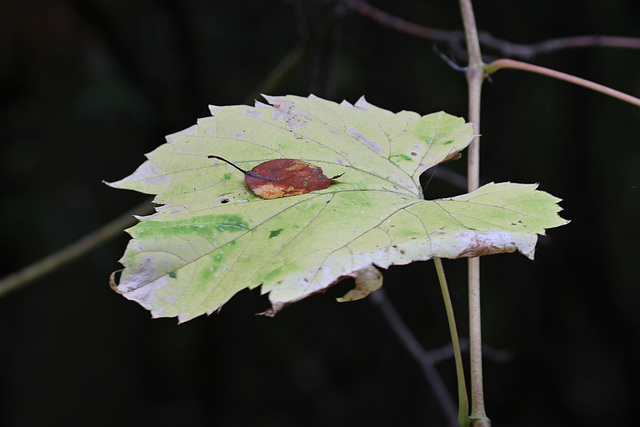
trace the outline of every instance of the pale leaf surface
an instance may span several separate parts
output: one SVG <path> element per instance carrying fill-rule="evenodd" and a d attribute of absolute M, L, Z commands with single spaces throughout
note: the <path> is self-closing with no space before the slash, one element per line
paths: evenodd
<path fill-rule="evenodd" d="M 195 126 L 167 137 L 167 142 L 147 155 L 148 160 L 131 175 L 109 185 L 156 195 L 157 211 L 127 231 L 133 236 L 120 262 L 125 266 L 116 289 L 127 298 L 138 302 L 156 317 L 178 317 L 181 322 L 218 309 L 237 292 L 261 286 L 261 292 L 269 294 L 272 315 L 286 305 L 323 290 L 345 277 L 355 277 L 356 287 L 342 299 L 346 301 L 362 298 L 382 285 L 382 277 L 378 269 L 437 257 L 456 258 L 519 251 L 532 259 L 538 234 L 567 222 L 558 216 L 558 199 L 529 185 L 507 183 L 489 184 L 467 195 L 429 201 L 422 199 L 419 175 L 430 167 L 456 156 L 473 139 L 472 127 L 462 119 L 441 112 L 423 116 L 410 112 L 393 113 L 373 106 L 361 98 L 355 105 L 334 103 L 315 97 L 265 97 L 269 104 L 258 103 L 254 106 L 211 107 L 212 117 L 200 119 Z M 241 173 L 221 161 L 206 158 L 209 154 L 223 157 L 246 170 L 268 160 L 283 158 L 299 159 L 321 167 L 328 177 L 343 174 L 326 189 L 296 196 L 263 201 L 251 192 Z"/>

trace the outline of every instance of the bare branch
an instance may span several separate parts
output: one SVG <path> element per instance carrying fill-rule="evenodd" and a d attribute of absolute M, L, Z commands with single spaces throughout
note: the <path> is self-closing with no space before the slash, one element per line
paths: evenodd
<path fill-rule="evenodd" d="M 427 27 L 416 24 L 390 14 L 369 4 L 365 1 L 361 0 L 342 0 L 343 3 L 355 10 L 362 15 L 367 17 L 385 26 L 392 28 L 398 31 L 418 37 L 424 38 L 435 41 L 451 42 L 456 40 L 460 41 L 464 39 L 464 34 L 460 31 L 456 31 L 440 30 Z"/>
<path fill-rule="evenodd" d="M 500 59 L 490 63 L 485 66 L 485 73 L 491 74 L 500 69 L 509 68 L 518 69 L 548 76 L 582 86 L 605 94 L 629 103 L 633 105 L 640 106 L 640 99 L 616 90 L 578 77 L 539 66 L 509 59 Z"/>
<path fill-rule="evenodd" d="M 384 291 L 384 289 L 380 289 L 369 296 L 369 300 L 378 307 L 396 335 L 414 359 L 419 363 L 426 378 L 442 407 L 451 426 L 457 426 L 457 412 L 455 404 L 435 366 L 437 359 L 432 357 L 431 353 L 424 349 L 404 322 Z"/>
<path fill-rule="evenodd" d="M 515 57 L 523 59 L 531 59 L 540 54 L 544 54 L 566 49 L 590 47 L 600 47 L 617 48 L 640 49 L 640 38 L 609 36 L 591 35 L 575 36 L 550 39 L 532 44 L 521 44 L 509 42 L 505 40 L 496 38 L 485 32 L 479 35 L 481 44 L 486 47 L 498 51 L 502 56 L 511 57 Z"/>
<path fill-rule="evenodd" d="M 133 214 L 144 214 L 154 212 L 149 201 L 145 201 L 144 203 L 127 212 L 91 233 L 81 238 L 75 242 L 10 275 L 5 277 L 0 280 L 0 297 L 26 286 L 34 281 L 87 254 L 92 250 L 100 246 L 123 232 L 124 229 L 135 224 L 136 220 Z"/>
<path fill-rule="evenodd" d="M 531 44 L 519 44 L 495 37 L 487 32 L 479 32 L 479 39 L 482 46 L 496 52 L 500 56 L 524 59 L 531 59 L 540 54 L 545 54 L 566 49 L 590 47 L 598 47 L 640 49 L 640 38 L 594 35 L 584 35 L 550 39 Z M 455 51 L 460 51 L 459 46 L 464 42 L 465 36 L 463 31 L 440 30 L 416 24 L 383 11 L 369 4 L 363 0 L 340 0 L 345 4 L 362 15 L 382 25 L 410 35 L 434 41 L 445 42 L 451 45 Z"/>

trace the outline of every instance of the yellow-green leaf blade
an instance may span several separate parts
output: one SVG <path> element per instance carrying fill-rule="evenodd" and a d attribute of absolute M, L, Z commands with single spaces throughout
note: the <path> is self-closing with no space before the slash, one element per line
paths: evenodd
<path fill-rule="evenodd" d="M 270 297 L 272 315 L 284 306 L 321 291 L 347 277 L 356 279 L 356 290 L 346 295 L 345 300 L 361 298 L 381 285 L 379 269 L 437 257 L 453 258 L 518 251 L 532 258 L 538 234 L 565 223 L 557 214 L 559 199 L 524 184 L 490 184 L 468 194 L 441 200 L 423 201 L 419 181 L 420 174 L 429 167 L 452 157 L 469 143 L 473 136 L 470 124 L 443 112 L 424 116 L 409 112 L 393 113 L 374 106 L 362 99 L 355 104 L 338 104 L 313 97 L 266 97 L 271 105 L 212 107 L 213 116 L 199 120 L 197 125 L 167 137 L 167 142 L 147 155 L 148 159 L 131 176 L 109 185 L 117 188 L 130 189 L 156 195 L 157 213 L 141 219 L 140 223 L 127 231 L 133 236 L 120 262 L 125 266 L 116 290 L 150 310 L 154 317 L 178 317 L 181 322 L 216 311 L 240 290 L 259 288 Z M 279 158 L 299 159 L 322 167 L 327 177 L 345 173 L 326 189 L 297 196 L 268 200 L 259 199 L 247 186 L 242 174 L 227 164 L 207 157 L 211 155 L 221 156 L 247 170 L 267 160 Z"/>

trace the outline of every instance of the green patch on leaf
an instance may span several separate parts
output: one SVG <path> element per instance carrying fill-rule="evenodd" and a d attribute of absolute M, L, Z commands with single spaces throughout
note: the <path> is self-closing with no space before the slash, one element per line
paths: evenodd
<path fill-rule="evenodd" d="M 390 158 L 390 160 L 395 161 L 393 160 L 406 161 L 412 161 L 412 158 L 409 156 L 405 154 L 393 154 Z"/>
<path fill-rule="evenodd" d="M 270 231 L 269 238 L 272 238 L 277 236 L 284 230 L 281 228 L 279 229 Z"/>

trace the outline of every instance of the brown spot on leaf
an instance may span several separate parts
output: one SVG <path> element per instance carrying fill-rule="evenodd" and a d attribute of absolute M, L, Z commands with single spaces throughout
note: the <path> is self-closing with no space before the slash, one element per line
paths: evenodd
<path fill-rule="evenodd" d="M 517 248 L 515 243 L 507 239 L 499 233 L 457 233 L 456 237 L 459 243 L 463 245 L 463 248 L 458 257 L 474 257 L 502 253 L 509 253 L 514 252 Z"/>

